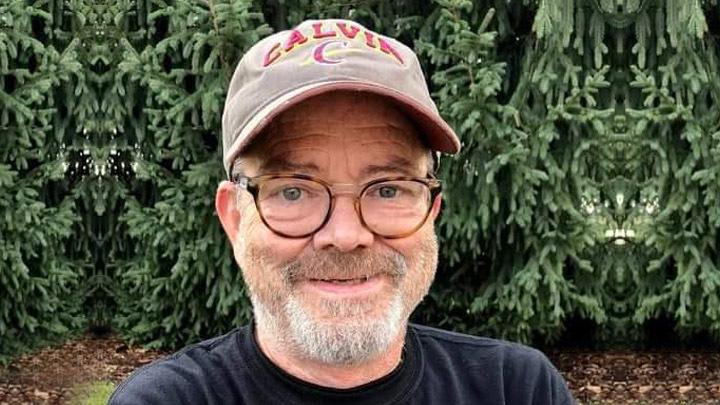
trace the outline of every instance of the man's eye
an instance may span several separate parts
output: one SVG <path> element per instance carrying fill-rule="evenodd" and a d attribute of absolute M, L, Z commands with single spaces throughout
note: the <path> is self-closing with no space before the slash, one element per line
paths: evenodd
<path fill-rule="evenodd" d="M 383 186 L 378 189 L 378 195 L 383 198 L 393 198 L 397 196 L 398 190 L 396 187 L 390 186 Z"/>
<path fill-rule="evenodd" d="M 302 197 L 302 191 L 297 187 L 287 187 L 282 190 L 281 193 L 284 199 L 288 200 L 289 201 L 295 201 Z"/>

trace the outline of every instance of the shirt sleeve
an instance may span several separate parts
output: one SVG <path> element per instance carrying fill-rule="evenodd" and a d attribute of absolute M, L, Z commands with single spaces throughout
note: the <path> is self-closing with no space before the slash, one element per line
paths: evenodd
<path fill-rule="evenodd" d="M 546 356 L 538 350 L 523 346 L 517 346 L 509 357 L 506 370 L 511 374 L 515 387 L 523 387 L 511 393 L 508 403 L 512 403 L 532 405 L 572 405 L 576 403 L 563 377 Z"/>
<path fill-rule="evenodd" d="M 108 405 L 166 405 L 197 404 L 204 403 L 201 398 L 193 392 L 193 384 L 183 378 L 182 374 L 167 364 L 160 363 L 149 365 L 137 371 L 119 385 L 109 399 Z"/>
<path fill-rule="evenodd" d="M 547 382 L 538 384 L 536 388 L 536 392 L 533 398 L 533 404 L 545 404 L 573 405 L 576 403 L 564 379 L 557 369 L 545 357 L 545 375 L 541 377 Z"/>

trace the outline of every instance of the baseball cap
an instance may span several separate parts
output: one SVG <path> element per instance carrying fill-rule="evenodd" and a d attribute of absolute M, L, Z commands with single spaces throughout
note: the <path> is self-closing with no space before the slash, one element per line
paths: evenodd
<path fill-rule="evenodd" d="M 261 40 L 248 50 L 237 65 L 229 86 L 222 118 L 224 167 L 229 176 L 233 161 L 274 118 L 292 106 L 314 96 L 336 90 L 352 90 L 370 92 L 392 99 L 415 123 L 431 150 L 455 154 L 460 149 L 460 141 L 453 130 L 440 115 L 430 95 L 416 54 L 408 47 L 396 40 L 374 32 L 353 21 L 339 19 L 305 20 L 294 28 L 271 35 Z"/>

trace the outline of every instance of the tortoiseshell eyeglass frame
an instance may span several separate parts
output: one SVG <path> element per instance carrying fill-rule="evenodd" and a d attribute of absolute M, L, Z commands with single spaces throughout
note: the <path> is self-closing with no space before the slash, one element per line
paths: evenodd
<path fill-rule="evenodd" d="M 329 220 L 334 208 L 336 195 L 332 191 L 333 185 L 319 178 L 310 175 L 294 173 L 278 173 L 276 174 L 268 174 L 252 177 L 237 174 L 230 177 L 230 181 L 249 192 L 253 197 L 257 211 L 266 227 L 276 234 L 286 238 L 299 239 L 309 237 L 324 227 Z M 354 208 L 360 219 L 361 224 L 372 233 L 387 239 L 398 239 L 412 235 L 424 225 L 432 209 L 433 202 L 440 193 L 442 188 L 440 181 L 429 174 L 427 178 L 406 176 L 402 176 L 379 178 L 361 185 L 360 191 L 354 195 Z M 258 200 L 258 196 L 263 183 L 278 178 L 296 179 L 313 181 L 323 186 L 327 192 L 330 199 L 330 204 L 324 219 L 314 230 L 301 235 L 290 235 L 276 230 L 268 224 L 264 216 Z M 360 203 L 360 199 L 368 188 L 376 184 L 389 181 L 412 181 L 422 184 L 428 188 L 430 197 L 427 211 L 421 221 L 412 229 L 406 232 L 399 234 L 385 235 L 377 232 L 367 225 L 363 216 Z"/>

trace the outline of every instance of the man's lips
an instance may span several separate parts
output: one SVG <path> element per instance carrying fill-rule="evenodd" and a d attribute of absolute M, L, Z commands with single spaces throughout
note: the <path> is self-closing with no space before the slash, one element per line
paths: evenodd
<path fill-rule="evenodd" d="M 360 295 L 373 293 L 381 289 L 385 281 L 385 277 L 381 274 L 361 276 L 356 278 L 342 278 L 342 279 L 328 278 L 318 279 L 310 278 L 303 281 L 304 286 L 318 292 L 335 295 L 344 296 Z"/>
<path fill-rule="evenodd" d="M 354 284 L 363 282 L 367 281 L 372 276 L 368 275 L 356 277 L 354 278 L 346 277 L 340 278 L 342 277 L 315 278 L 310 278 L 309 281 L 322 281 L 335 283 L 348 284 Z"/>

